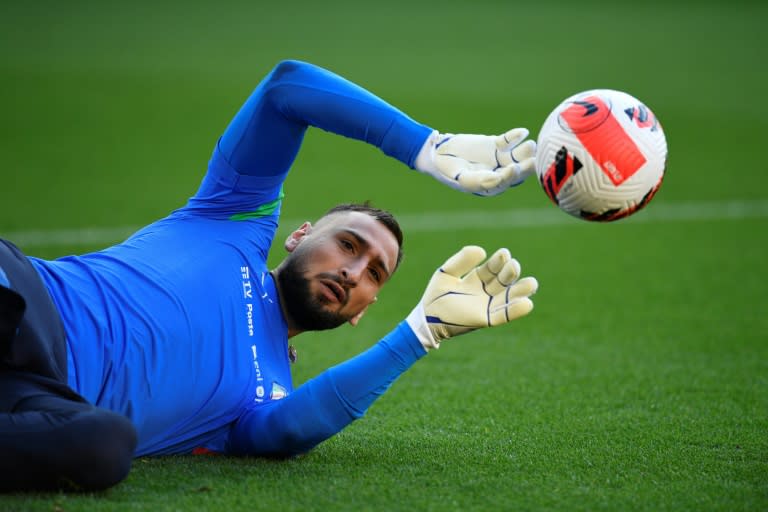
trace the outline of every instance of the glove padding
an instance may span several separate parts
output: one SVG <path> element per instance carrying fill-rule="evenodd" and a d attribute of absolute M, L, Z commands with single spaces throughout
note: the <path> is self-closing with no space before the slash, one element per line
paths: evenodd
<path fill-rule="evenodd" d="M 533 140 L 525 140 L 530 132 L 524 128 L 516 128 L 496 136 L 465 134 L 442 134 L 435 132 L 427 139 L 414 164 L 417 170 L 433 176 L 439 181 L 457 190 L 484 196 L 491 196 L 499 194 L 510 187 L 518 185 L 535 172 L 535 155 L 536 145 Z"/>
<path fill-rule="evenodd" d="M 530 296 L 536 292 L 538 284 L 534 277 L 520 278 L 520 265 L 505 248 L 499 249 L 481 265 L 486 256 L 485 250 L 477 246 L 466 246 L 446 261 L 433 275 L 420 302 L 406 320 L 418 337 L 425 349 L 438 348 L 441 341 L 479 328 L 500 325 L 528 314 L 534 308 Z"/>

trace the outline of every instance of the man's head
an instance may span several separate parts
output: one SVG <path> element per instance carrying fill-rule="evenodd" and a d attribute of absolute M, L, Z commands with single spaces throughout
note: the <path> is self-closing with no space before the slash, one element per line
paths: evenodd
<path fill-rule="evenodd" d="M 290 336 L 308 330 L 320 330 L 334 328 L 346 322 L 356 325 L 370 304 L 374 302 L 379 291 L 392 275 L 402 259 L 402 232 L 394 217 L 388 212 L 363 204 L 341 204 L 331 209 L 313 225 L 307 221 L 286 239 L 285 247 L 289 254 L 275 271 L 282 306 L 287 318 Z"/>

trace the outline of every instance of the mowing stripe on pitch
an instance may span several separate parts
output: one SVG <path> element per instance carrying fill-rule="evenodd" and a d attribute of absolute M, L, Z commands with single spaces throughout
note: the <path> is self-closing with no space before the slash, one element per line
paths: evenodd
<path fill-rule="evenodd" d="M 575 226 L 586 226 L 587 222 L 571 217 L 553 206 L 542 208 L 523 208 L 495 211 L 464 211 L 430 212 L 415 214 L 399 214 L 398 218 L 405 232 L 434 232 L 493 227 L 537 227 L 570 225 Z M 768 217 L 768 200 L 735 200 L 731 201 L 714 201 L 667 203 L 659 202 L 641 211 L 635 216 L 619 221 L 626 224 L 639 223 L 656 223 L 684 221 L 733 220 Z M 140 228 L 140 226 L 123 226 L 123 227 L 32 230 L 0 233 L 0 237 L 10 240 L 23 248 L 36 247 L 104 245 L 112 244 L 123 240 Z M 282 219 L 278 237 L 283 236 L 300 225 L 306 219 Z"/>

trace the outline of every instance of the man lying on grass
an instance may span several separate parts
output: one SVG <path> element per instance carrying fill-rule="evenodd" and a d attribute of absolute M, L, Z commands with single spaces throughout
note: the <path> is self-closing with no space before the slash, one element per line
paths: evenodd
<path fill-rule="evenodd" d="M 272 271 L 265 264 L 278 224 L 284 182 L 309 125 L 367 142 L 391 156 L 461 191 L 484 195 L 498 194 L 533 174 L 535 145 L 521 128 L 498 136 L 442 134 L 414 120 L 367 91 L 334 74 L 305 62 L 281 62 L 263 79 L 218 141 L 200 188 L 187 204 L 117 245 L 95 253 L 48 261 L 25 256 L 11 242 L 0 242 L 0 487 L 5 491 L 68 488 L 96 491 L 116 484 L 126 477 L 133 457 L 210 451 L 236 455 L 285 456 L 303 453 L 359 418 L 399 375 L 445 339 L 482 327 L 499 325 L 530 313 L 537 280 L 520 277 L 520 265 L 502 248 L 487 258 L 482 247 L 464 246 L 434 273 L 422 298 L 409 316 L 369 350 L 323 373 L 294 390 L 291 384 L 289 339 L 305 331 L 330 329 L 347 322 L 355 326 L 401 263 L 402 233 L 392 214 L 362 203 L 335 206 L 314 224 L 304 223 L 285 240 L 286 258 Z"/>

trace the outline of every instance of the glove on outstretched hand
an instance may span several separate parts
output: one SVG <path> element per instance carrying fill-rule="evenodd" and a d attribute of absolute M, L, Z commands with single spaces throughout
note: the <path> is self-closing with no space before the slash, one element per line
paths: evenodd
<path fill-rule="evenodd" d="M 520 278 L 520 265 L 505 248 L 499 249 L 487 260 L 481 264 L 486 255 L 485 249 L 477 246 L 466 246 L 446 261 L 433 275 L 420 302 L 406 319 L 426 350 L 438 348 L 441 341 L 479 328 L 500 325 L 528 314 L 534 308 L 530 296 L 536 292 L 538 284 L 534 277 Z"/>
<path fill-rule="evenodd" d="M 536 145 L 533 140 L 525 140 L 530 132 L 524 128 L 515 128 L 501 135 L 494 136 L 465 134 L 442 134 L 435 132 L 428 138 L 417 157 L 414 165 L 417 170 L 433 176 L 439 181 L 455 189 L 477 195 L 490 196 L 499 194 L 508 188 L 519 184 L 535 172 L 535 155 Z"/>

